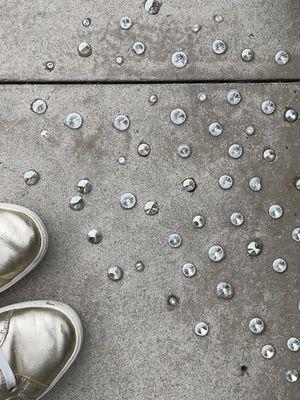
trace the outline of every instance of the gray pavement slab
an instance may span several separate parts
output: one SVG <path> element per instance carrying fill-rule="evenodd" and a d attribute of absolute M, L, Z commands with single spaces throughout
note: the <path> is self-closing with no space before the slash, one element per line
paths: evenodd
<path fill-rule="evenodd" d="M 292 240 L 292 229 L 300 225 L 300 192 L 294 187 L 295 178 L 300 175 L 299 119 L 290 124 L 283 118 L 287 106 L 300 111 L 300 84 L 281 84 L 61 85 L 0 85 L 0 139 L 1 201 L 14 203 L 31 208 L 44 219 L 50 236 L 50 247 L 45 259 L 36 270 L 0 297 L 0 305 L 36 299 L 54 299 L 70 304 L 78 311 L 84 325 L 85 341 L 81 354 L 73 367 L 46 398 L 55 400 L 92 399 L 103 400 L 234 399 L 295 400 L 299 399 L 299 381 L 293 385 L 284 378 L 288 368 L 300 368 L 299 353 L 288 351 L 286 344 L 288 337 L 299 336 L 299 258 L 300 244 Z M 69 209 L 69 198 L 76 193 L 76 183 L 87 176 L 94 187 L 85 197 L 85 207 L 80 212 Z M 236 294 L 230 301 L 216 298 L 215 286 L 223 279 L 233 284 Z M 226 250 L 226 259 L 216 264 L 208 259 L 208 248 L 216 243 Z M 63 124 L 69 112 L 78 112 L 83 118 L 83 126 L 75 132 Z M 258 315 L 266 322 L 266 331 L 261 335 L 253 335 L 248 328 L 249 321 Z M 131 210 L 121 209 L 119 197 L 127 191 L 135 194 L 138 204 Z M 120 132 L 113 128 L 113 119 L 120 113 L 129 116 L 131 124 L 127 131 Z M 251 258 L 245 248 L 252 239 L 261 239 L 264 246 L 261 256 Z M 170 112 L 179 107 L 186 111 L 187 121 L 179 127 L 170 122 Z M 29 187 L 23 182 L 23 172 L 34 168 L 41 176 L 37 185 Z M 107 278 L 108 267 L 118 265 L 124 269 L 124 278 L 117 283 Z M 279 256 L 287 260 L 289 269 L 283 274 L 273 272 L 272 261 Z M 196 337 L 193 330 L 195 323 L 204 320 L 211 329 L 207 337 Z M 97 246 L 87 242 L 87 232 L 93 228 L 99 228 L 104 238 Z M 233 142 L 242 145 L 245 153 L 239 160 L 228 157 L 228 148 Z M 34 99 L 44 99 L 49 107 L 44 114 L 39 115 L 30 110 Z M 181 247 L 173 250 L 167 243 L 168 234 L 178 232 L 184 240 Z M 195 263 L 198 275 L 189 279 L 182 275 L 181 266 L 187 262 Z M 226 96 L 229 89 L 237 89 L 243 98 L 236 107 L 228 104 Z M 157 200 L 160 210 L 156 216 L 145 215 L 144 205 L 147 200 Z M 276 349 L 276 356 L 270 360 L 264 360 L 260 353 L 262 346 L 271 343 Z M 281 204 L 285 214 L 278 220 L 269 218 L 268 209 L 273 204 Z M 231 225 L 229 217 L 236 210 L 245 215 L 245 224 L 237 228 Z M 229 173 L 234 179 L 233 187 L 226 191 L 219 187 L 218 178 Z M 269 98 L 276 103 L 276 112 L 271 115 L 262 114 L 261 103 Z M 190 144 L 194 152 L 184 160 L 175 153 L 181 143 Z M 220 137 L 212 137 L 207 128 L 215 120 L 222 124 L 224 131 Z M 69 12 L 78 23 L 70 40 L 75 44 L 81 17 L 89 14 L 79 10 Z M 193 194 L 182 190 L 182 181 L 192 176 L 198 185 Z M 151 154 L 145 158 L 138 156 L 137 147 L 142 140 L 151 146 Z M 249 180 L 255 176 L 262 178 L 262 191 L 254 192 L 249 189 Z M 199 213 L 206 217 L 206 225 L 197 231 L 192 225 L 193 217 Z M 274 162 L 263 161 L 262 152 L 270 147 L 278 154 Z M 166 305 L 169 295 L 177 296 L 179 304 L 173 309 Z M 73 26 L 68 15 L 60 14 L 56 20 Z M 134 267 L 139 259 L 145 263 L 145 272 L 137 272 Z M 248 137 L 245 128 L 255 124 L 256 133 Z M 196 98 L 199 92 L 207 94 L 208 100 L 202 103 Z M 32 68 L 36 72 L 41 60 L 39 51 Z M 151 105 L 148 99 L 153 93 L 158 96 L 157 104 Z M 127 11 L 124 3 L 116 19 Z M 125 157 L 126 163 L 120 166 L 119 157 Z M 63 78 L 70 72 L 61 70 Z"/>

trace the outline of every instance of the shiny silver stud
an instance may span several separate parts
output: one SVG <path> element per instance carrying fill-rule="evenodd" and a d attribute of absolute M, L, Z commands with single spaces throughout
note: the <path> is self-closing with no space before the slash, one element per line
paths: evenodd
<path fill-rule="evenodd" d="M 195 265 L 191 263 L 184 263 L 186 264 L 182 265 L 182 274 L 186 277 L 190 278 L 195 276 L 197 271 L 197 269 Z"/>
<path fill-rule="evenodd" d="M 145 266 L 143 262 L 142 261 L 138 261 L 135 265 L 135 267 L 136 271 L 141 272 L 143 272 L 145 270 Z"/>
<path fill-rule="evenodd" d="M 276 110 L 276 106 L 274 102 L 271 100 L 267 100 L 263 102 L 261 108 L 264 114 L 269 115 L 273 114 Z"/>
<path fill-rule="evenodd" d="M 122 195 L 120 199 L 120 203 L 122 207 L 122 208 L 127 209 L 132 209 L 136 204 L 136 197 L 131 193 L 126 193 Z"/>
<path fill-rule="evenodd" d="M 152 15 L 156 15 L 158 13 L 161 6 L 161 1 L 159 0 L 146 0 L 145 5 L 145 9 L 148 14 Z"/>
<path fill-rule="evenodd" d="M 287 264 L 286 260 L 285 260 L 281 258 L 278 258 L 274 260 L 272 264 L 273 269 L 275 272 L 282 273 L 286 271 L 288 265 Z"/>
<path fill-rule="evenodd" d="M 275 62 L 279 65 L 284 65 L 288 63 L 290 59 L 290 57 L 288 53 L 285 51 L 281 50 L 277 52 L 275 56 Z"/>
<path fill-rule="evenodd" d="M 226 44 L 223 40 L 219 39 L 218 39 L 213 42 L 213 48 L 212 46 L 214 53 L 220 55 L 226 52 L 227 48 Z"/>
<path fill-rule="evenodd" d="M 269 216 L 273 219 L 279 219 L 283 214 L 283 208 L 279 205 L 272 205 L 271 207 L 270 205 L 268 212 Z"/>
<path fill-rule="evenodd" d="M 97 244 L 101 242 L 102 238 L 102 235 L 100 231 L 96 229 L 93 229 L 89 231 L 87 235 L 88 241 L 93 244 Z"/>
<path fill-rule="evenodd" d="M 296 178 L 295 183 L 294 182 L 295 187 L 299 192 L 300 190 L 300 178 Z"/>
<path fill-rule="evenodd" d="M 226 190 L 230 189 L 233 185 L 234 181 L 232 177 L 229 175 L 224 175 L 219 178 L 219 185 L 222 189 Z"/>
<path fill-rule="evenodd" d="M 156 104 L 158 100 L 158 96 L 156 94 L 152 94 L 152 96 L 151 94 L 148 100 L 151 105 L 152 105 Z"/>
<path fill-rule="evenodd" d="M 292 109 L 288 109 L 285 113 L 285 117 L 286 121 L 291 122 L 295 122 L 298 118 L 298 112 L 296 110 Z"/>
<path fill-rule="evenodd" d="M 133 24 L 132 18 L 124 16 L 126 17 L 122 17 L 120 21 L 120 27 L 125 30 L 127 30 L 131 28 Z"/>
<path fill-rule="evenodd" d="M 295 337 L 293 337 L 288 339 L 287 344 L 288 349 L 293 352 L 298 352 L 300 349 L 300 339 Z"/>
<path fill-rule="evenodd" d="M 124 131 L 128 129 L 130 125 L 130 121 L 128 116 L 121 114 L 119 115 L 117 115 L 114 120 L 114 124 L 113 122 L 115 128 L 120 131 Z"/>
<path fill-rule="evenodd" d="M 219 262 L 226 258 L 224 257 L 226 256 L 225 251 L 222 246 L 218 245 L 214 245 L 209 248 L 208 255 L 211 261 L 218 262 Z"/>
<path fill-rule="evenodd" d="M 120 156 L 122 157 L 119 157 L 118 162 L 120 165 L 125 165 L 126 163 L 126 158 L 124 156 Z"/>
<path fill-rule="evenodd" d="M 38 114 L 42 114 L 46 112 L 47 108 L 47 104 L 44 100 L 40 99 L 37 99 L 33 101 L 31 105 L 31 109 L 34 113 Z"/>
<path fill-rule="evenodd" d="M 177 150 L 177 154 L 182 158 L 187 158 L 191 156 L 192 151 L 190 146 L 186 144 L 182 144 L 178 146 Z"/>
<path fill-rule="evenodd" d="M 271 162 L 275 160 L 276 158 L 276 154 L 274 150 L 270 149 L 266 149 L 265 151 L 264 149 L 263 155 L 263 159 L 266 161 Z"/>
<path fill-rule="evenodd" d="M 295 228 L 292 232 L 292 239 L 297 242 L 300 242 L 300 227 Z"/>
<path fill-rule="evenodd" d="M 254 240 L 249 243 L 247 247 L 248 254 L 253 257 L 260 255 L 263 249 L 263 245 L 261 241 L 259 240 Z"/>
<path fill-rule="evenodd" d="M 187 55 L 183 52 L 179 51 L 180 52 L 175 52 L 172 56 L 171 61 L 174 66 L 179 69 L 180 69 L 184 68 L 187 64 L 188 63 L 188 59 Z"/>
<path fill-rule="evenodd" d="M 261 355 L 266 359 L 272 359 L 275 355 L 275 347 L 270 344 L 266 344 L 268 345 L 264 345 L 261 349 Z"/>
<path fill-rule="evenodd" d="M 83 179 L 78 182 L 77 187 L 78 192 L 83 193 L 81 194 L 86 194 L 90 192 L 91 192 L 92 188 L 92 184 L 90 183 L 89 179 Z"/>
<path fill-rule="evenodd" d="M 299 378 L 299 374 L 298 370 L 294 369 L 291 369 L 286 372 L 286 377 L 287 381 L 291 383 L 295 383 L 298 379 Z"/>
<path fill-rule="evenodd" d="M 107 272 L 109 279 L 110 279 L 114 281 L 118 281 L 122 279 L 123 275 L 123 271 L 121 267 L 117 266 L 108 268 Z"/>
<path fill-rule="evenodd" d="M 79 129 L 82 125 L 83 124 L 83 120 L 81 115 L 77 113 L 71 113 L 69 114 L 68 114 L 65 120 L 65 125 L 70 128 L 70 129 L 75 130 Z"/>
<path fill-rule="evenodd" d="M 198 93 L 197 97 L 200 102 L 202 103 L 206 101 L 208 97 L 206 93 L 201 92 L 199 93 Z"/>
<path fill-rule="evenodd" d="M 174 248 L 178 248 L 182 243 L 182 239 L 180 235 L 176 233 L 173 233 L 169 235 L 168 239 L 168 243 L 170 247 Z"/>
<path fill-rule="evenodd" d="M 23 176 L 25 182 L 28 186 L 32 186 L 38 183 L 40 177 L 38 172 L 34 170 L 29 170 L 25 172 Z"/>
<path fill-rule="evenodd" d="M 192 25 L 191 29 L 193 33 L 198 33 L 201 29 L 201 25 L 197 24 L 193 24 L 195 25 Z"/>
<path fill-rule="evenodd" d="M 245 219 L 244 218 L 243 214 L 239 212 L 237 212 L 233 213 L 230 217 L 231 224 L 235 226 L 239 226 L 243 225 Z"/>
<path fill-rule="evenodd" d="M 253 125 L 249 125 L 251 126 L 246 127 L 245 131 L 248 136 L 252 136 L 255 132 L 255 126 Z"/>
<path fill-rule="evenodd" d="M 115 60 L 118 65 L 123 65 L 124 63 L 124 57 L 122 56 L 117 56 Z"/>
<path fill-rule="evenodd" d="M 227 94 L 227 101 L 232 105 L 237 105 L 241 102 L 242 98 L 241 94 L 235 89 L 231 89 Z"/>
<path fill-rule="evenodd" d="M 186 179 L 182 182 L 182 186 L 185 191 L 189 192 L 193 192 L 196 188 L 197 185 L 196 184 L 195 180 L 192 178 L 188 178 Z"/>
<path fill-rule="evenodd" d="M 184 110 L 183 110 L 179 108 L 173 110 L 170 115 L 170 118 L 173 124 L 178 125 L 182 125 L 186 120 L 187 116 Z"/>
<path fill-rule="evenodd" d="M 92 46 L 87 42 L 81 42 L 78 46 L 77 50 L 78 50 L 79 55 L 84 58 L 86 58 L 92 55 Z"/>
<path fill-rule="evenodd" d="M 44 66 L 46 70 L 50 71 L 50 72 L 54 70 L 55 66 L 55 65 L 54 61 L 47 61 Z"/>
<path fill-rule="evenodd" d="M 217 297 L 223 299 L 231 299 L 234 295 L 234 290 L 233 285 L 227 282 L 220 282 L 217 286 L 216 291 Z"/>
<path fill-rule="evenodd" d="M 143 42 L 139 42 L 139 41 L 134 43 L 132 49 L 137 55 L 141 55 L 145 52 L 146 48 L 145 44 Z"/>
<path fill-rule="evenodd" d="M 248 48 L 243 50 L 241 56 L 243 61 L 247 62 L 251 62 L 254 59 L 255 55 L 253 50 Z"/>
<path fill-rule="evenodd" d="M 250 189 L 256 192 L 261 190 L 262 188 L 262 183 L 260 178 L 258 177 L 254 177 L 250 179 L 249 184 Z"/>
<path fill-rule="evenodd" d="M 222 15 L 214 15 L 214 17 L 213 18 L 215 22 L 220 23 L 224 21 L 224 19 Z"/>
<path fill-rule="evenodd" d="M 240 145 L 236 143 L 230 146 L 228 150 L 228 153 L 231 158 L 236 159 L 240 158 L 243 154 L 243 147 Z"/>
<path fill-rule="evenodd" d="M 252 333 L 256 334 L 260 334 L 264 332 L 265 328 L 265 324 L 263 320 L 261 318 L 255 317 L 249 323 L 249 328 Z"/>
<path fill-rule="evenodd" d="M 86 18 L 82 20 L 82 26 L 85 27 L 89 27 L 91 24 L 91 20 L 90 18 Z"/>
<path fill-rule="evenodd" d="M 155 201 L 149 201 L 145 203 L 144 210 L 147 215 L 152 215 L 150 216 L 156 215 L 159 211 L 159 207 L 157 202 Z"/>
<path fill-rule="evenodd" d="M 74 210 L 79 211 L 83 209 L 85 204 L 85 202 L 83 198 L 79 195 L 76 195 L 72 197 L 69 202 L 69 207 Z"/>
<path fill-rule="evenodd" d="M 216 137 L 220 136 L 223 132 L 223 128 L 221 124 L 218 122 L 213 122 L 209 127 L 209 131 L 212 136 Z"/>
<path fill-rule="evenodd" d="M 172 308 L 170 309 L 173 309 L 179 305 L 180 301 L 178 297 L 174 295 L 170 295 L 167 300 L 167 304 Z"/>
<path fill-rule="evenodd" d="M 141 143 L 140 143 L 137 149 L 138 154 L 142 157 L 146 157 L 150 154 L 151 150 L 151 148 L 149 144 L 143 142 Z"/>
<path fill-rule="evenodd" d="M 196 215 L 193 219 L 193 226 L 196 228 L 200 228 L 204 227 L 206 222 L 205 217 L 200 215 Z"/>
<path fill-rule="evenodd" d="M 198 322 L 194 327 L 194 331 L 197 336 L 202 337 L 206 336 L 209 332 L 209 328 L 206 322 L 200 321 L 202 322 Z"/>

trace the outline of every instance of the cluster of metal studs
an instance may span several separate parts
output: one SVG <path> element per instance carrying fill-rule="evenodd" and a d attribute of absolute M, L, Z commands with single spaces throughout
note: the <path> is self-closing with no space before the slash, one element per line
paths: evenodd
<path fill-rule="evenodd" d="M 71 198 L 69 204 L 70 208 L 77 211 L 82 210 L 85 204 L 84 196 L 93 189 L 89 179 L 81 179 L 76 186 L 79 193 Z M 215 288 L 216 297 L 223 300 L 231 300 L 234 296 L 234 286 L 230 282 L 220 281 Z M 213 262 L 220 262 L 226 258 L 226 250 L 219 244 L 212 244 L 208 250 L 208 258 Z M 112 122 L 113 128 L 121 132 L 126 132 L 130 126 L 130 119 L 128 115 L 120 114 L 115 116 Z M 83 124 L 83 117 L 79 114 L 74 112 L 67 115 L 64 122 L 66 126 L 72 130 L 78 130 Z M 263 243 L 261 239 L 253 238 L 248 243 L 246 250 L 249 256 L 256 257 L 263 252 Z M 133 193 L 128 192 L 122 194 L 119 199 L 120 205 L 124 210 L 129 210 L 136 206 L 137 198 Z M 248 327 L 250 332 L 254 334 L 262 334 L 265 330 L 265 322 L 257 315 L 249 321 Z M 187 118 L 187 114 L 181 107 L 170 111 L 170 120 L 175 125 L 183 125 Z M 206 321 L 198 321 L 193 328 L 196 336 L 203 337 L 208 335 L 210 329 Z M 270 218 L 275 219 L 281 218 L 285 212 L 280 204 L 270 204 L 267 213 Z M 110 266 L 107 272 L 109 278 L 114 281 L 120 281 L 125 273 L 120 266 Z M 240 159 L 244 153 L 242 145 L 234 142 L 228 149 L 229 158 Z M 173 231 L 167 238 L 168 245 L 172 248 L 179 248 L 184 240 L 179 233 Z M 242 100 L 242 95 L 235 89 L 230 89 L 226 95 L 229 104 L 236 107 Z M 151 217 L 159 213 L 159 204 L 154 200 L 149 200 L 144 205 L 144 212 Z M 284 273 L 289 265 L 284 258 L 278 258 L 272 261 L 272 269 L 277 273 Z M 187 278 L 193 278 L 197 272 L 197 268 L 194 264 L 187 262 L 181 266 L 182 275 Z M 221 189 L 228 190 L 234 185 L 234 178 L 229 175 L 222 175 L 217 182 Z M 264 114 L 271 115 L 276 111 L 276 103 L 268 98 L 262 102 L 261 109 Z M 224 130 L 221 124 L 216 121 L 210 124 L 207 129 L 208 133 L 216 138 L 223 134 Z M 230 215 L 230 223 L 237 228 L 245 223 L 245 217 L 239 210 Z M 38 99 L 31 104 L 31 110 L 37 114 L 43 114 L 47 109 L 47 104 L 44 100 Z M 269 359 L 274 357 L 276 353 L 275 347 L 271 344 L 265 344 L 261 349 L 262 358 Z M 197 184 L 194 178 L 188 177 L 182 181 L 182 190 L 192 192 L 196 190 Z M 186 160 L 192 153 L 192 148 L 186 144 L 181 144 L 176 150 L 177 155 Z M 29 185 L 35 185 L 39 179 L 39 174 L 34 170 L 29 170 L 24 175 L 24 180 Z M 87 235 L 89 243 L 98 244 L 102 239 L 102 233 L 97 229 L 92 229 Z M 298 113 L 295 109 L 288 107 L 283 115 L 287 123 L 294 123 L 298 118 Z M 137 154 L 142 157 L 148 157 L 152 149 L 148 143 L 142 142 L 138 145 Z M 287 340 L 287 348 L 293 352 L 298 352 L 300 348 L 300 338 L 292 337 Z M 191 223 L 194 228 L 199 229 L 203 228 L 207 222 L 204 215 L 195 215 Z M 249 179 L 249 188 L 256 192 L 262 190 L 262 180 L 256 176 Z M 272 162 L 276 159 L 276 151 L 268 148 L 263 150 L 262 157 L 265 161 Z M 296 382 L 300 373 L 295 369 L 291 369 L 286 372 L 286 379 L 290 382 Z M 173 310 L 181 300 L 172 294 L 167 301 L 168 307 Z M 291 237 L 293 241 L 300 243 L 300 227 L 295 227 L 292 232 Z M 255 125 L 246 126 L 245 132 L 249 136 L 255 135 Z M 137 272 L 144 272 L 145 266 L 141 260 L 134 265 Z M 201 103 L 207 101 L 208 93 L 199 93 L 197 97 Z M 148 99 L 150 105 L 154 105 L 158 100 L 157 95 L 153 94 Z M 300 177 L 296 177 L 294 183 L 295 189 L 300 190 Z M 126 158 L 121 156 L 118 161 L 122 165 L 126 164 Z M 47 139 L 47 132 L 43 131 L 41 135 Z"/>
<path fill-rule="evenodd" d="M 173 54 L 170 57 L 171 64 L 177 69 L 181 69 L 187 66 L 189 62 L 188 55 L 182 51 L 178 51 Z M 225 41 L 219 38 L 216 38 L 211 45 L 213 53 L 217 55 L 222 55 L 227 52 L 228 46 Z M 145 3 L 145 12 L 151 15 L 156 15 L 159 11 L 163 2 L 156 0 L 147 0 Z M 281 66 L 285 65 L 289 62 L 291 57 L 288 51 L 282 50 L 278 50 L 274 55 L 274 61 L 277 65 Z M 93 52 L 92 45 L 85 41 L 84 41 L 79 44 L 77 49 L 80 56 L 84 58 L 90 57 Z M 248 48 L 246 48 L 241 51 L 241 60 L 248 63 L 255 59 L 255 50 Z M 137 41 L 132 44 L 132 51 L 138 56 L 143 55 L 146 51 L 146 44 L 141 41 Z M 129 16 L 125 16 L 120 19 L 119 24 L 120 29 L 127 31 L 131 29 L 134 25 L 133 21 Z M 194 24 L 188 29 L 196 34 L 201 31 L 202 28 L 200 24 Z M 125 60 L 124 55 L 116 55 L 115 62 L 120 66 L 124 64 Z M 222 23 L 224 20 L 223 16 L 218 14 L 213 16 L 213 21 L 216 23 Z M 82 26 L 86 28 L 91 26 L 91 18 L 86 18 L 82 20 Z M 52 71 L 54 67 L 54 63 L 50 61 L 46 64 L 46 68 L 50 71 Z"/>

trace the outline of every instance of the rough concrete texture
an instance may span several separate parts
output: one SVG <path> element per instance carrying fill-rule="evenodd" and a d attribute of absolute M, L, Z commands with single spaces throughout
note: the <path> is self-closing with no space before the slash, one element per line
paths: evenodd
<path fill-rule="evenodd" d="M 34 272 L 1 296 L 0 305 L 36 299 L 55 299 L 71 304 L 81 316 L 85 331 L 84 347 L 75 365 L 46 398 L 55 400 L 86 399 L 108 400 L 233 399 L 295 400 L 299 398 L 299 382 L 291 384 L 285 380 L 285 371 L 291 367 L 300 369 L 299 354 L 287 350 L 286 342 L 289 337 L 299 336 L 299 244 L 291 239 L 292 229 L 300 225 L 300 192 L 294 188 L 294 178 L 300 175 L 299 121 L 289 124 L 282 118 L 287 105 L 300 110 L 299 84 L 234 84 L 244 99 L 236 108 L 227 103 L 226 92 L 233 87 L 227 84 L 187 85 L 166 85 L 0 86 L 1 200 L 29 207 L 43 217 L 50 235 L 50 248 L 44 261 Z M 83 177 L 90 178 L 94 189 L 87 195 L 85 208 L 79 213 L 68 208 L 69 198 L 76 193 L 76 183 Z M 228 301 L 216 299 L 215 286 L 223 278 L 235 286 L 235 297 Z M 72 132 L 63 123 L 67 113 L 78 111 L 84 118 L 83 128 Z M 125 113 L 132 119 L 130 128 L 125 134 L 114 130 L 112 122 L 117 113 Z M 207 253 L 210 246 L 217 243 L 225 247 L 227 257 L 220 264 L 209 261 Z M 252 238 L 260 238 L 264 245 L 264 252 L 255 259 L 247 255 L 246 245 Z M 248 323 L 253 316 L 261 316 L 267 324 L 265 333 L 257 336 L 250 333 Z M 137 196 L 137 206 L 131 210 L 123 210 L 119 203 L 120 195 L 129 190 Z M 171 124 L 169 114 L 178 105 L 187 112 L 188 118 L 182 127 Z M 22 178 L 23 171 L 32 168 L 38 170 L 42 178 L 36 186 L 27 187 Z M 49 108 L 44 115 L 36 115 L 29 108 L 35 98 L 46 99 Z M 233 188 L 226 192 L 218 187 L 218 177 L 226 172 L 236 179 Z M 244 146 L 244 156 L 238 160 L 230 159 L 227 153 L 229 145 L 236 141 Z M 108 266 L 124 267 L 124 279 L 118 282 L 109 281 L 106 273 Z M 181 273 L 181 264 L 192 261 L 199 268 L 196 277 L 187 280 Z M 205 320 L 211 328 L 207 338 L 197 338 L 193 331 L 194 323 Z M 88 243 L 86 233 L 95 226 L 101 230 L 104 239 L 98 246 Z M 160 209 L 159 215 L 149 217 L 143 212 L 144 203 L 151 199 L 158 201 Z M 277 112 L 269 117 L 261 112 L 261 102 L 270 98 L 277 103 Z M 247 222 L 237 229 L 230 224 L 229 217 L 234 210 L 243 212 Z M 217 120 L 224 125 L 224 134 L 217 139 L 208 134 L 209 123 Z M 180 143 L 191 143 L 193 155 L 184 161 L 175 154 Z M 267 212 L 269 205 L 279 203 L 284 209 L 284 217 L 272 221 Z M 278 257 L 286 258 L 289 270 L 282 274 L 273 272 L 272 261 Z M 277 349 L 273 360 L 264 360 L 260 353 L 261 346 L 271 342 Z M 176 250 L 168 247 L 167 238 L 174 231 L 183 236 L 183 245 Z M 182 191 L 181 181 L 193 176 L 199 186 L 193 194 Z M 152 151 L 148 159 L 137 155 L 137 145 L 143 140 L 151 145 Z M 207 225 L 199 231 L 192 228 L 192 219 L 199 212 L 207 218 Z M 248 188 L 249 179 L 254 176 L 262 177 L 263 190 L 255 193 Z M 261 158 L 265 147 L 272 147 L 277 152 L 277 160 L 270 164 Z M 180 305 L 172 311 L 167 307 L 167 297 L 173 294 L 180 298 Z M 244 128 L 252 123 L 257 127 L 255 135 L 247 138 Z M 208 101 L 202 104 L 196 99 L 199 91 L 208 93 Z M 141 259 L 146 267 L 144 272 L 138 273 L 133 266 Z M 148 98 L 153 92 L 160 98 L 155 106 L 149 105 Z M 127 157 L 126 165 L 118 165 L 119 156 Z M 43 130 L 49 131 L 49 141 L 40 137 Z M 247 367 L 247 373 L 240 372 L 243 365 Z"/>
<path fill-rule="evenodd" d="M 164 0 L 158 16 L 149 15 L 145 12 L 143 0 L 86 1 L 78 0 L 67 1 L 55 0 L 46 3 L 42 0 L 31 2 L 24 0 L 3 0 L 2 5 L 5 15 L 0 26 L 1 54 L 0 81 L 45 81 L 72 80 L 76 81 L 169 80 L 198 80 L 299 79 L 300 75 L 299 25 L 300 11 L 300 2 L 296 0 L 254 0 L 247 2 L 243 0 L 216 0 L 201 2 L 197 0 Z M 188 55 L 189 63 L 183 70 L 177 70 L 171 63 L 171 55 L 177 51 L 184 51 Z M 89 42 L 93 48 L 93 55 L 85 59 L 79 57 L 76 46 L 83 41 Z M 212 42 L 217 38 L 225 40 L 228 47 L 226 54 L 218 56 L 212 52 Z M 286 66 L 278 66 L 273 59 L 278 50 L 287 50 L 291 56 L 291 60 Z M 255 60 L 249 63 L 241 61 L 241 51 L 249 47 L 255 51 Z M 137 40 L 145 43 L 147 49 L 144 55 L 138 56 L 132 52 L 132 45 Z M 119 21 L 124 15 L 132 18 L 134 25 L 129 31 L 120 30 Z M 57 64 L 52 72 L 47 71 L 44 66 L 49 59 Z M 89 16 L 93 22 L 89 28 L 84 28 L 80 21 Z M 123 66 L 116 65 L 115 57 L 121 55 L 126 59 Z M 202 30 L 196 34 L 191 31 L 191 26 L 197 23 L 202 26 Z M 213 18 L 217 14 L 225 17 L 222 23 L 215 22 Z"/>

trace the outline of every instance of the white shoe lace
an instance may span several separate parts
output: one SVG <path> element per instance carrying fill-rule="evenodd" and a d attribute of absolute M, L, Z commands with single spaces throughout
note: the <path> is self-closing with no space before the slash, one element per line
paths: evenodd
<path fill-rule="evenodd" d="M 16 380 L 13 372 L 0 346 L 0 365 L 1 377 L 0 384 L 2 384 L 2 376 L 4 379 L 4 381 L 8 390 L 10 390 L 16 387 Z"/>

